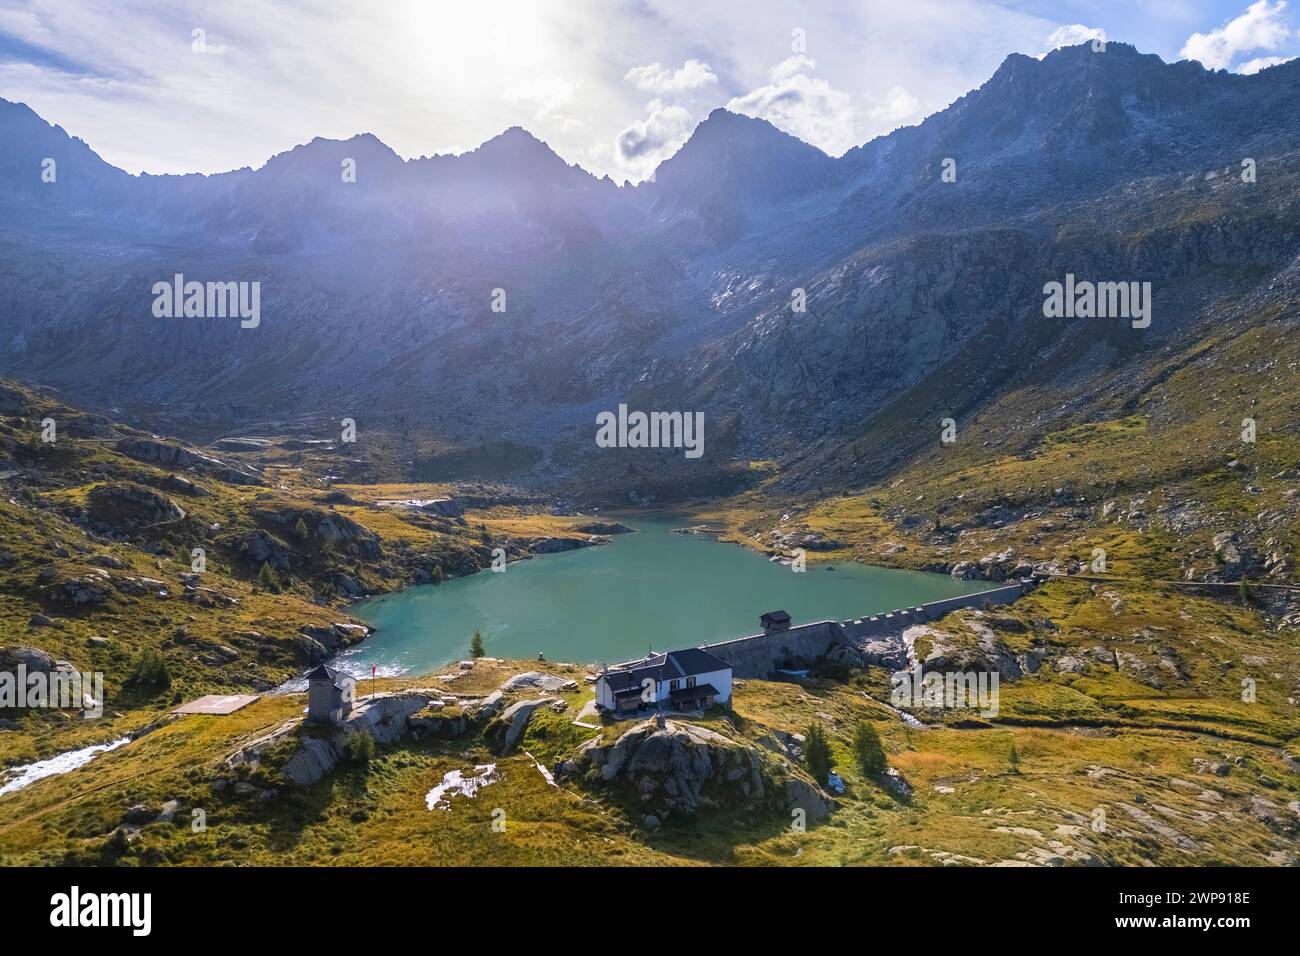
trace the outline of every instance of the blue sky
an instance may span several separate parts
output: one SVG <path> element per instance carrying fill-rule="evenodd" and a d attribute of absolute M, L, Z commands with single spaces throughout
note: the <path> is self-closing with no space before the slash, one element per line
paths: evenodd
<path fill-rule="evenodd" d="M 1108 40 L 1129 42 L 1168 61 L 1194 57 L 1209 67 L 1251 72 L 1300 54 L 1300 0 L 1092 0 L 1085 2 L 958 0 L 397 0 L 359 4 L 320 0 L 185 2 L 145 0 L 0 0 L 0 97 L 23 102 L 129 172 L 216 172 L 262 162 L 317 135 L 335 138 L 371 131 L 405 157 L 469 150 L 510 125 L 521 125 L 548 142 L 567 160 L 620 181 L 644 179 L 712 109 L 721 106 L 761 117 L 833 154 L 920 119 L 985 81 L 1011 51 L 1033 55 L 1104 32 Z"/>

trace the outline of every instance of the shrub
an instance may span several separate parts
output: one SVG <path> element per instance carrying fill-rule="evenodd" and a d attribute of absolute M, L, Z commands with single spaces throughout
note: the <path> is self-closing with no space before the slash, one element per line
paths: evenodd
<path fill-rule="evenodd" d="M 374 740 L 368 733 L 359 731 L 347 734 L 344 743 L 345 758 L 351 763 L 359 765 L 367 765 L 374 756 L 375 748 Z"/>
<path fill-rule="evenodd" d="M 819 785 L 825 785 L 834 766 L 834 759 L 824 731 L 820 723 L 816 723 L 808 728 L 805 741 L 805 763 L 810 773 Z"/>
<path fill-rule="evenodd" d="M 165 660 L 160 652 L 153 648 L 144 648 L 137 657 L 133 669 L 126 682 L 129 686 L 162 690 L 170 687 L 171 681 Z"/>
<path fill-rule="evenodd" d="M 264 562 L 258 574 L 258 583 L 264 590 L 275 593 L 279 593 L 281 586 L 279 578 L 274 570 L 268 562 Z"/>
<path fill-rule="evenodd" d="M 886 755 L 880 737 L 873 724 L 865 720 L 858 723 L 854 733 L 853 746 L 859 767 L 864 774 L 873 775 L 884 773 L 887 768 Z"/>

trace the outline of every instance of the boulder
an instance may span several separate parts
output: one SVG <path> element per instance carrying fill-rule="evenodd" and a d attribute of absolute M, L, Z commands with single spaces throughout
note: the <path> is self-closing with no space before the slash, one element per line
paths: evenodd
<path fill-rule="evenodd" d="M 293 642 L 295 655 L 299 661 L 305 664 L 315 664 L 325 660 L 330 656 L 330 652 L 318 641 L 311 637 L 304 634 L 300 634 L 295 637 Z"/>
<path fill-rule="evenodd" d="M 107 601 L 113 588 L 110 580 L 103 571 L 96 574 L 68 578 L 51 592 L 51 599 L 76 608 L 99 605 Z"/>
<path fill-rule="evenodd" d="M 806 821 L 815 823 L 829 816 L 835 807 L 835 802 L 811 782 L 798 777 L 792 777 L 786 781 L 784 792 L 787 805 L 790 810 L 803 809 Z"/>
<path fill-rule="evenodd" d="M 12 646 L 0 648 L 0 671 L 16 673 L 18 666 L 23 666 L 27 673 L 49 673 L 55 669 L 58 662 L 52 655 L 38 648 L 27 646 Z"/>
<path fill-rule="evenodd" d="M 155 811 L 145 804 L 137 804 L 130 807 L 123 815 L 122 822 L 130 824 L 140 825 L 151 822 L 155 819 L 156 815 Z"/>

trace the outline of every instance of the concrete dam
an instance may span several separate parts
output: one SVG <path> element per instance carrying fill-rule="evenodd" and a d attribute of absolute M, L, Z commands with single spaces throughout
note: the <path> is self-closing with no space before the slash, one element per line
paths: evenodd
<path fill-rule="evenodd" d="M 906 627 L 936 620 L 953 611 L 968 607 L 986 608 L 1010 603 L 1037 585 L 1037 580 L 1030 579 L 993 589 L 854 620 L 817 622 L 783 629 L 771 629 L 759 634 L 701 646 L 705 650 L 731 664 L 736 677 L 762 679 L 774 671 L 794 667 L 800 662 L 820 658 L 838 643 L 858 647 L 876 638 L 901 634 Z"/>

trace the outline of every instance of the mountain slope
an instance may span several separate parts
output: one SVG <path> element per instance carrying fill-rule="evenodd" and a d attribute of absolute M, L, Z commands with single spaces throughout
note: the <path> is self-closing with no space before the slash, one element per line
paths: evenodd
<path fill-rule="evenodd" d="M 1244 77 L 1173 64 L 1113 42 L 1101 54 L 1082 44 L 1038 59 L 1011 55 L 987 83 L 934 116 L 833 159 L 760 121 L 716 110 L 649 182 L 623 190 L 567 164 L 518 127 L 465 154 L 403 161 L 372 137 L 310 142 L 253 169 L 206 177 L 125 177 L 82 148 L 86 174 L 60 179 L 58 213 L 34 204 L 31 176 L 42 150 L 75 146 L 20 105 L 4 104 L 4 169 L 30 172 L 1 182 L 0 370 L 63 388 L 74 397 L 207 437 L 265 422 L 328 422 L 365 413 L 367 430 L 411 430 L 407 475 L 444 445 L 473 449 L 501 439 L 529 449 L 519 480 L 583 473 L 593 490 L 625 501 L 635 456 L 593 454 L 594 413 L 627 401 L 645 408 L 700 409 L 720 430 L 722 453 L 781 461 L 790 489 L 871 483 L 925 445 L 938 417 L 975 415 L 1040 366 L 1061 381 L 1087 380 L 1106 368 L 1148 368 L 1163 349 L 1187 347 L 1236 302 L 1274 287 L 1287 306 L 1290 286 L 1276 284 L 1296 255 L 1295 163 L 1300 137 L 1292 106 L 1300 81 L 1300 63 Z M 1043 318 L 1042 287 L 1069 274 L 1095 281 L 1152 282 L 1155 316 L 1147 331 Z M 251 331 L 223 319 L 154 319 L 151 286 L 180 273 L 193 280 L 260 282 L 263 321 Z M 807 292 L 807 312 L 791 308 L 796 289 Z M 1242 160 L 1255 162 L 1255 181 L 1241 181 Z M 955 161 L 955 182 L 943 179 L 944 160 Z M 355 183 L 340 173 L 355 159 Z"/>

